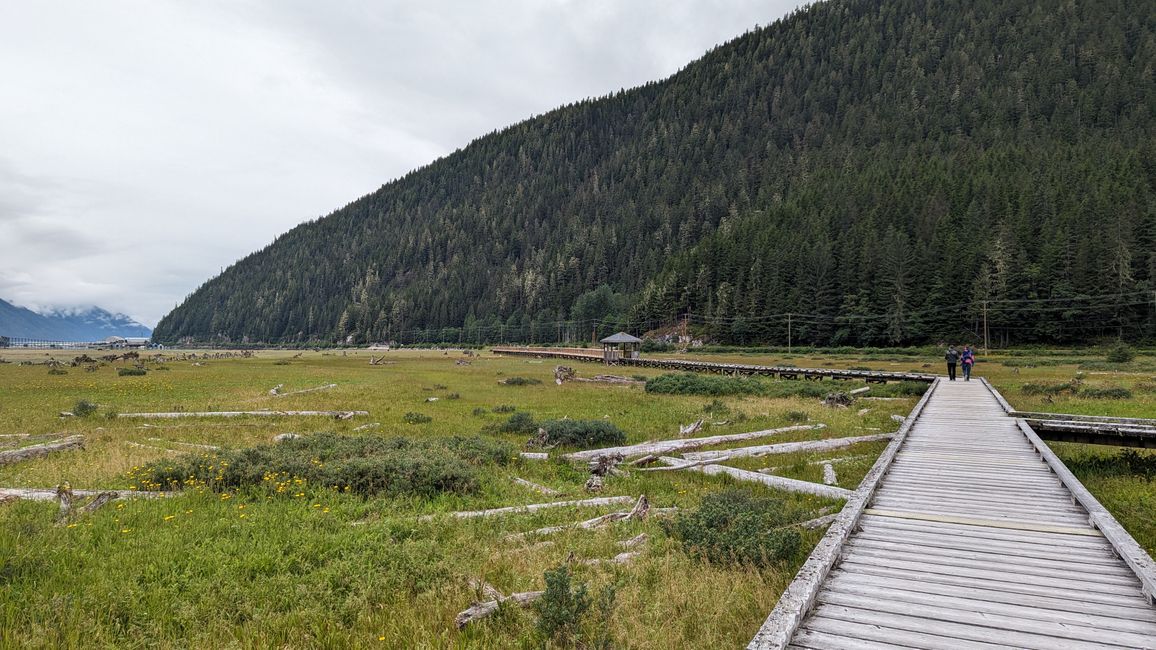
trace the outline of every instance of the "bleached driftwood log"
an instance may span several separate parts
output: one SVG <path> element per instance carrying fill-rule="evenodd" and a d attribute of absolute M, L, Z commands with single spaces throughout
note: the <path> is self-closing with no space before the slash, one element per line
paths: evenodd
<path fill-rule="evenodd" d="M 59 503 L 59 508 L 56 520 L 57 525 L 61 525 L 73 519 L 77 516 L 93 512 L 119 497 L 119 493 L 114 491 L 101 492 L 96 495 L 84 505 L 77 510 L 76 506 L 78 499 L 68 483 L 59 486 L 56 491 L 56 496 Z"/>
<path fill-rule="evenodd" d="M 508 597 L 474 604 L 469 608 L 459 613 L 454 620 L 458 630 L 473 622 L 487 617 L 497 612 L 501 604 L 510 603 L 525 608 L 544 595 L 544 591 L 514 593 Z"/>
<path fill-rule="evenodd" d="M 9 498 L 37 501 L 53 501 L 58 500 L 57 488 L 0 488 L 0 499 Z M 116 491 L 117 498 L 161 498 L 170 497 L 180 493 L 176 492 L 151 492 L 127 490 L 123 491 Z M 72 493 L 73 497 L 95 497 L 107 491 L 74 489 Z"/>
<path fill-rule="evenodd" d="M 524 539 L 530 537 L 547 535 L 570 529 L 579 529 L 588 530 L 598 528 L 617 521 L 636 520 L 642 520 L 652 513 L 657 514 L 667 514 L 678 509 L 670 508 L 652 509 L 646 495 L 641 495 L 635 504 L 631 511 L 627 511 L 611 513 L 576 523 L 545 527 L 523 533 L 508 534 L 505 539 L 510 540 Z"/>
<path fill-rule="evenodd" d="M 0 451 L 0 466 L 41 457 L 57 452 L 84 448 L 84 435 L 72 435 L 53 442 L 29 446 L 10 450 Z"/>
<path fill-rule="evenodd" d="M 831 463 L 823 463 L 823 480 L 825 485 L 837 485 L 838 482 L 837 475 Z"/>
<path fill-rule="evenodd" d="M 872 388 L 869 386 L 866 386 L 859 388 L 847 392 L 848 395 L 855 396 L 869 392 Z"/>
<path fill-rule="evenodd" d="M 522 486 L 548 496 L 558 496 L 562 493 L 558 491 L 548 487 L 517 477 L 512 477 L 514 482 Z"/>
<path fill-rule="evenodd" d="M 443 513 L 447 516 L 458 518 L 472 518 L 517 513 L 526 513 L 546 509 L 566 507 L 593 507 L 634 502 L 636 498 L 629 496 L 616 496 L 614 497 L 604 497 L 582 500 L 564 501 L 514 506 L 474 511 L 463 511 Z M 420 517 L 418 521 L 428 521 L 443 515 L 439 513 Z"/>
<path fill-rule="evenodd" d="M 603 564 L 626 564 L 632 561 L 642 553 L 638 551 L 628 551 L 619 554 L 610 559 L 589 559 L 580 561 L 583 565 L 595 566 Z"/>
<path fill-rule="evenodd" d="M 504 594 L 496 588 L 487 582 L 475 579 L 470 579 L 469 586 L 487 600 L 496 600 L 504 598 Z"/>
<path fill-rule="evenodd" d="M 377 422 L 366 424 L 354 428 L 353 431 L 357 432 L 365 430 L 372 428 L 381 426 L 381 423 Z"/>
<path fill-rule="evenodd" d="M 811 465 L 816 465 L 833 464 L 858 461 L 875 457 L 868 455 L 857 455 L 851 456 L 811 461 L 806 464 Z M 781 468 L 776 466 L 755 470 L 761 473 L 774 473 Z"/>
<path fill-rule="evenodd" d="M 176 454 L 182 453 L 181 451 L 151 445 L 147 445 L 130 441 L 125 441 L 125 444 L 132 447 L 139 448 L 162 451 L 162 452 Z"/>
<path fill-rule="evenodd" d="M 702 427 L 704 423 L 704 419 L 700 419 L 693 423 L 685 426 L 680 425 L 679 430 L 680 436 L 688 436 L 697 433 Z"/>
<path fill-rule="evenodd" d="M 645 532 L 640 534 L 630 539 L 617 542 L 620 547 L 629 549 L 644 543 L 648 540 L 648 536 Z"/>
<path fill-rule="evenodd" d="M 824 440 L 782 443 L 771 445 L 751 446 L 725 450 L 684 453 L 683 457 L 687 460 L 706 460 L 715 459 L 718 463 L 726 459 L 742 457 L 748 457 L 809 451 L 824 451 L 846 447 L 856 444 L 890 439 L 894 434 L 886 433 L 861 436 L 828 439 Z"/>
<path fill-rule="evenodd" d="M 838 517 L 838 513 L 834 513 L 815 518 L 801 523 L 799 525 L 804 528 L 811 530 L 819 528 L 830 524 Z"/>
<path fill-rule="evenodd" d="M 286 392 L 280 392 L 280 388 L 284 385 L 280 384 L 272 390 L 271 389 L 270 394 L 276 397 L 282 397 L 307 393 L 325 390 L 337 387 L 337 383 L 332 383 L 321 386 L 294 391 Z"/>
<path fill-rule="evenodd" d="M 550 455 L 546 452 L 520 452 L 519 457 L 530 460 L 548 460 Z"/>
<path fill-rule="evenodd" d="M 689 468 L 710 475 L 717 475 L 724 474 L 740 480 L 756 482 L 775 488 L 829 498 L 845 499 L 852 495 L 851 491 L 841 488 L 776 476 L 763 474 L 722 465 L 702 465 Z M 674 464 L 680 463 L 679 459 L 664 457 L 663 462 Z"/>
<path fill-rule="evenodd" d="M 369 415 L 368 411 L 282 411 L 260 410 L 258 411 L 228 411 L 206 412 L 168 412 L 146 413 L 124 413 L 119 415 L 120 418 L 153 418 L 168 419 L 198 417 L 240 417 L 244 416 L 283 417 L 308 416 L 322 416 L 340 419 L 349 419 L 355 416 Z"/>
<path fill-rule="evenodd" d="M 702 447 L 761 438 L 792 431 L 825 429 L 825 424 L 814 425 L 797 425 L 761 431 L 694 438 L 683 438 L 616 447 L 586 450 L 565 454 L 562 458 L 572 461 L 585 461 L 601 456 L 618 454 L 626 457 L 630 456 L 654 454 L 669 454 Z"/>
<path fill-rule="evenodd" d="M 154 442 L 159 442 L 197 449 L 211 450 L 213 451 L 220 450 L 219 446 L 208 445 L 195 443 L 191 443 L 179 441 L 174 441 L 153 437 L 147 439 Z"/>

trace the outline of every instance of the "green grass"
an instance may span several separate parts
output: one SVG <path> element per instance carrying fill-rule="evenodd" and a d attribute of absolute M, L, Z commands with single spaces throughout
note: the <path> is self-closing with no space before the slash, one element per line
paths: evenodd
<path fill-rule="evenodd" d="M 514 609 L 458 632 L 452 618 L 475 598 L 469 579 L 484 579 L 505 592 L 543 589 L 543 574 L 568 558 L 610 558 L 623 550 L 616 543 L 645 531 L 651 538 L 636 561 L 624 566 L 574 566 L 574 579 L 587 583 L 593 596 L 612 584 L 617 594 L 608 629 L 617 647 L 734 647 L 750 639 L 823 531 L 806 531 L 791 563 L 755 568 L 700 561 L 654 519 L 512 542 L 507 535 L 594 517 L 608 509 L 565 509 L 474 520 L 421 516 L 550 500 L 511 481 L 517 476 L 559 490 L 568 498 L 584 498 L 585 469 L 556 462 L 515 461 L 472 466 L 476 482 L 466 491 L 361 495 L 309 485 L 281 494 L 251 487 L 219 493 L 202 487 L 168 499 L 117 502 L 66 527 L 54 526 L 55 504 L 22 502 L 0 505 L 0 647 L 540 647 L 535 614 Z M 514 413 L 530 413 L 535 420 L 600 420 L 622 429 L 628 443 L 677 437 L 679 426 L 707 417 L 704 436 L 767 429 L 805 421 L 827 424 L 829 429 L 778 434 L 769 443 L 893 431 L 892 414 L 908 414 L 919 392 L 900 385 L 873 387 L 869 395 L 899 399 L 860 402 L 850 409 L 824 409 L 814 395 L 861 386 L 853 382 L 766 382 L 775 388 L 753 396 L 656 395 L 635 387 L 573 382 L 555 386 L 552 362 L 480 355 L 468 366 L 454 365 L 459 353 L 388 352 L 385 365 L 369 366 L 369 352 L 307 352 L 285 364 L 295 353 L 269 351 L 248 359 L 146 362 L 145 376 L 118 376 L 117 363 L 48 376 L 43 365 L 0 364 L 0 434 L 25 433 L 36 443 L 60 433 L 84 433 L 87 448 L 0 468 L 0 487 L 29 487 L 128 488 L 134 468 L 178 458 L 201 444 L 237 450 L 267 443 L 277 433 L 401 436 L 420 442 L 479 435 L 522 448 L 526 432 L 499 430 Z M 1038 353 L 1032 356 L 1057 363 L 1017 369 L 984 357 L 975 374 L 989 376 L 1017 408 L 1156 417 L 1156 377 L 1138 370 L 1086 371 L 1083 387 L 1131 389 L 1132 399 L 1086 399 L 1077 394 L 1023 395 L 1023 384 L 1070 382 L 1087 356 Z M 1127 474 L 1110 464 L 1070 460 L 1094 447 L 1056 446 L 1082 479 L 1150 551 L 1156 548 L 1152 519 L 1154 481 Z M 654 506 L 693 509 L 734 482 L 691 472 L 636 472 L 607 480 L 605 495 L 647 495 Z M 886 444 L 878 441 L 831 452 L 735 460 L 732 465 L 818 482 L 823 474 L 816 459 L 852 458 L 835 466 L 841 486 L 854 487 Z M 797 350 L 790 362 L 801 367 L 850 367 L 939 373 L 938 357 L 859 351 L 821 356 Z M 308 417 L 150 420 L 108 416 L 117 412 L 255 410 L 367 410 L 371 415 L 344 421 Z M 791 511 L 812 512 L 835 502 L 754 487 L 753 495 L 781 499 Z M 58 418 L 84 399 L 97 406 L 86 418 Z M 281 397 L 268 395 L 275 384 L 287 392 L 329 384 L 335 389 Z M 783 356 L 731 354 L 734 361 L 780 364 Z M 43 353 L 3 351 L 9 361 L 48 359 Z M 511 376 L 540 381 L 511 386 L 498 383 Z M 405 423 L 406 413 L 426 414 L 428 422 Z M 0 438 L 0 449 L 26 444 L 15 438 Z M 579 376 L 598 373 L 597 365 L 579 364 Z M 1153 359 L 1141 355 L 1127 367 L 1143 367 Z"/>

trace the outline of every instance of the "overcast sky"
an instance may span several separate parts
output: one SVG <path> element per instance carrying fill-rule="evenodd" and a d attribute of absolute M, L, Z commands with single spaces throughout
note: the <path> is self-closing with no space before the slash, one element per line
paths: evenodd
<path fill-rule="evenodd" d="M 32 1 L 0 4 L 0 297 L 30 307 L 97 305 L 128 314 L 151 326 L 200 284 L 301 221 L 324 215 L 414 168 L 460 148 L 478 136 L 574 100 L 601 95 L 671 75 L 711 47 L 787 14 L 797 3 L 772 0 L 502 0 L 339 2 L 265 0 L 93 2 Z"/>

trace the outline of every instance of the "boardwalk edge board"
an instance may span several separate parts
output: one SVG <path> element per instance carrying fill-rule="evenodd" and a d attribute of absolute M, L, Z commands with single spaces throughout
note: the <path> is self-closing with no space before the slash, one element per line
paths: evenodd
<path fill-rule="evenodd" d="M 1150 604 L 1156 605 L 1156 563 L 1115 518 L 1086 488 L 1036 433 L 1024 418 L 1020 417 L 1015 419 L 1019 428 L 1032 444 L 1038 453 L 1082 507 L 1089 513 L 1090 523 L 1103 534 L 1115 551 L 1141 582 L 1144 595 Z M 995 397 L 1010 416 L 1018 414 L 986 379 L 982 377 L 981 382 Z"/>
<path fill-rule="evenodd" d="M 867 505 L 920 414 L 941 381 L 937 378 L 916 405 L 879 458 L 849 499 L 837 517 L 782 595 L 756 635 L 747 646 L 748 650 L 781 650 L 787 647 L 804 618 L 814 604 L 823 583 L 841 555 L 845 543 L 857 525 Z"/>

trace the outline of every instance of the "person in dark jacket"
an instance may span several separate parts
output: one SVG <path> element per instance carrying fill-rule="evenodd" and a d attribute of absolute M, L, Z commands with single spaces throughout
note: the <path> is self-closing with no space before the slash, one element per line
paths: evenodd
<path fill-rule="evenodd" d="M 950 381 L 956 381 L 956 367 L 959 360 L 959 354 L 953 345 L 948 347 L 948 349 L 945 355 L 945 359 L 947 364 L 948 373 Z"/>
<path fill-rule="evenodd" d="M 965 381 L 969 381 L 972 368 L 975 361 L 974 353 L 969 346 L 965 346 L 961 355 L 960 363 L 962 364 L 962 368 Z"/>

